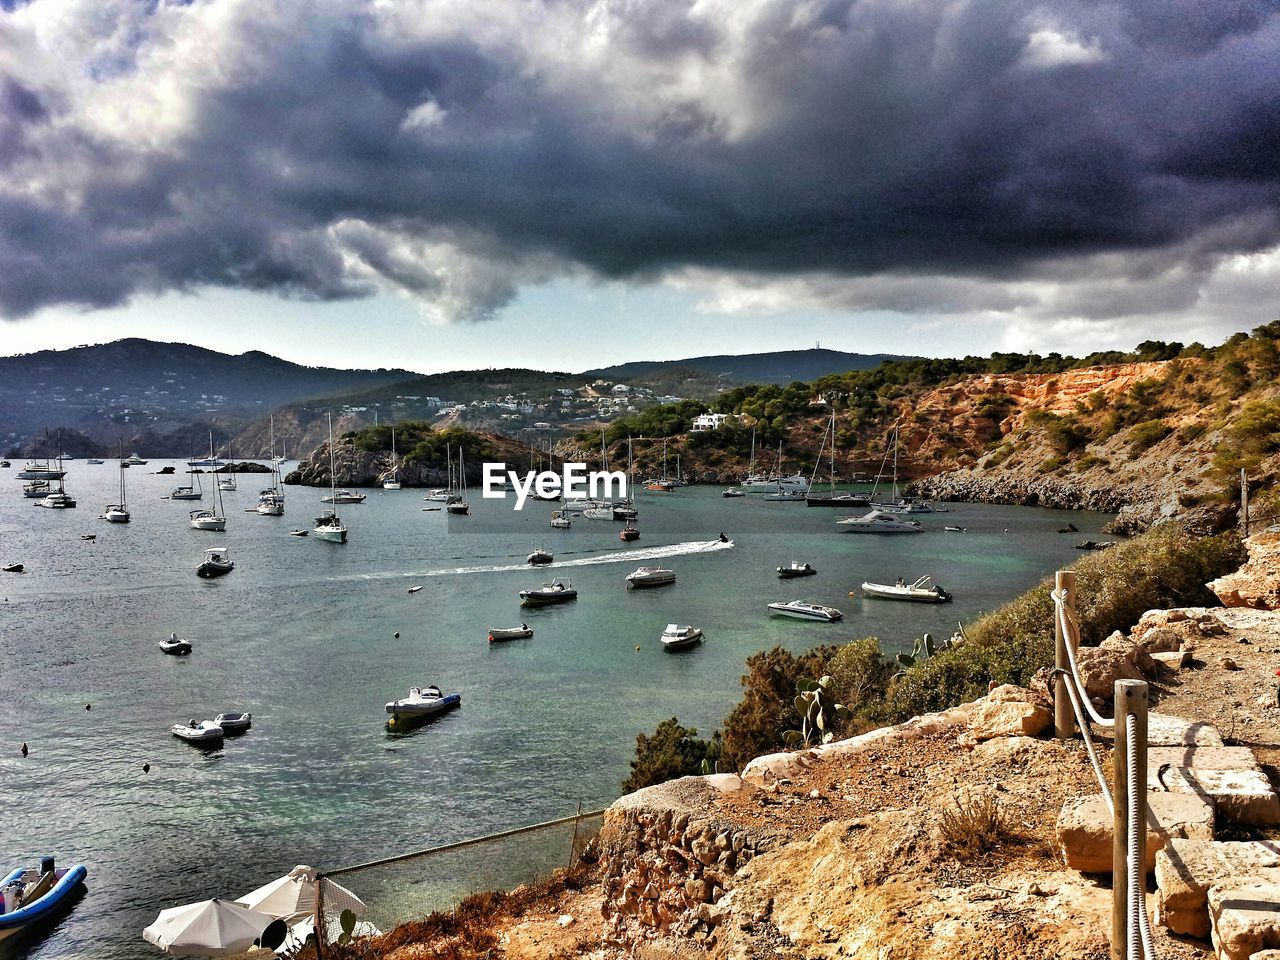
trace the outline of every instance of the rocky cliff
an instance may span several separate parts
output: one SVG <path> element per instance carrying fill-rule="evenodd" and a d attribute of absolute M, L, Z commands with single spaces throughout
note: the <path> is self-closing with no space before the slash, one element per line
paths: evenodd
<path fill-rule="evenodd" d="M 345 487 L 378 486 L 391 476 L 394 463 L 390 449 L 369 450 L 347 437 L 334 442 L 334 484 Z M 465 462 L 467 484 L 476 488 L 482 481 L 482 464 L 484 460 L 505 461 L 514 469 L 528 461 L 528 448 L 512 439 L 492 434 L 469 434 L 468 453 Z M 405 487 L 445 487 L 449 482 L 448 465 L 443 457 L 426 460 L 399 459 L 399 478 Z M 284 483 L 311 486 L 328 486 L 330 482 L 329 445 L 327 439 L 285 477 Z"/>

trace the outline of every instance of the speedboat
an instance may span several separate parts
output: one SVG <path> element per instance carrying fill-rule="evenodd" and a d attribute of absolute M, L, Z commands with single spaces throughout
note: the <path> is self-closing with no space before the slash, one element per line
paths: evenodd
<path fill-rule="evenodd" d="M 318 540 L 337 543 L 346 543 L 348 530 L 335 513 L 331 512 L 318 518 L 313 532 Z"/>
<path fill-rule="evenodd" d="M 47 495 L 40 500 L 38 504 L 39 506 L 50 509 L 64 509 L 75 508 L 77 504 L 76 500 L 72 497 L 61 491 L 57 491 Z"/>
<path fill-rule="evenodd" d="M 212 720 L 197 721 L 192 719 L 185 724 L 174 724 L 171 728 L 171 733 L 177 737 L 198 746 L 219 746 L 223 743 L 224 733 L 222 727 Z"/>
<path fill-rule="evenodd" d="M 442 695 L 438 686 L 429 686 L 424 688 L 412 687 L 407 698 L 386 703 L 385 710 L 393 719 L 426 717 L 442 713 L 459 706 L 461 702 L 460 694 Z"/>
<path fill-rule="evenodd" d="M 667 651 L 684 649 L 693 646 L 702 641 L 703 637 L 703 630 L 687 625 L 668 624 L 659 640 Z"/>
<path fill-rule="evenodd" d="M 525 639 L 532 638 L 534 630 L 523 623 L 519 627 L 507 628 L 490 628 L 488 635 L 488 643 L 493 643 L 519 639 Z"/>
<path fill-rule="evenodd" d="M 541 548 L 537 548 L 527 556 L 527 563 L 531 565 L 543 565 L 552 563 L 554 559 L 553 555 Z"/>
<path fill-rule="evenodd" d="M 222 576 L 231 572 L 234 568 L 234 563 L 230 558 L 226 547 L 221 548 L 212 548 L 205 551 L 205 558 L 196 568 L 197 575 L 203 578 L 213 578 Z"/>
<path fill-rule="evenodd" d="M 197 510 L 189 513 L 189 524 L 194 529 L 210 531 L 226 531 L 226 517 L 216 515 L 212 510 Z"/>
<path fill-rule="evenodd" d="M 554 511 L 551 516 L 549 526 L 558 529 L 569 529 L 571 526 L 571 520 L 564 513 L 564 511 Z"/>
<path fill-rule="evenodd" d="M 865 596 L 893 600 L 930 603 L 941 603 L 950 602 L 953 598 L 945 589 L 938 585 L 929 585 L 930 577 L 926 575 L 907 585 L 901 578 L 893 585 L 863 582 L 862 589 Z"/>
<path fill-rule="evenodd" d="M 101 465 L 105 462 L 103 459 L 90 457 L 92 458 L 87 458 L 86 463 L 88 465 Z"/>
<path fill-rule="evenodd" d="M 675 582 L 676 578 L 674 571 L 659 567 L 652 567 L 642 566 L 625 578 L 629 588 L 641 588 L 656 587 L 670 584 Z"/>
<path fill-rule="evenodd" d="M 789 566 L 776 568 L 779 577 L 785 579 L 810 576 L 816 574 L 817 570 L 808 563 L 801 563 L 794 561 Z"/>
<path fill-rule="evenodd" d="M 746 496 L 745 492 L 737 488 L 730 488 L 722 492 L 722 498 L 741 498 Z"/>
<path fill-rule="evenodd" d="M 132 466 L 135 465 L 147 465 L 148 460 L 140 458 L 138 454 L 135 452 L 123 462 Z"/>
<path fill-rule="evenodd" d="M 232 733 L 243 732 L 249 729 L 252 721 L 251 714 L 246 712 L 226 712 L 218 715 L 213 721 L 226 733 Z"/>
<path fill-rule="evenodd" d="M 0 879 L 0 941 L 22 932 L 24 928 L 46 921 L 61 909 L 71 905 L 87 874 L 87 868 L 81 864 L 59 869 L 55 867 L 54 857 L 43 857 L 38 868 L 16 868 Z"/>
<path fill-rule="evenodd" d="M 177 637 L 176 633 L 171 633 L 170 637 L 159 642 L 159 647 L 164 653 L 174 655 L 187 655 L 191 653 L 193 648 L 191 641 Z"/>
<path fill-rule="evenodd" d="M 904 519 L 897 514 L 875 509 L 860 517 L 848 517 L 837 520 L 837 525 L 843 526 L 847 532 L 856 533 L 889 534 L 918 533 L 923 532 L 918 522 Z"/>
<path fill-rule="evenodd" d="M 534 606 L 556 604 L 576 600 L 578 595 L 577 590 L 573 588 L 571 582 L 556 580 L 550 583 L 545 583 L 539 588 L 531 590 L 523 590 L 518 593 L 524 606 Z"/>
<path fill-rule="evenodd" d="M 11 468 L 11 462 L 6 459 L 4 460 L 0 460 L 0 468 L 6 469 Z"/>
<path fill-rule="evenodd" d="M 327 497 L 322 498 L 321 502 L 335 504 L 361 503 L 366 500 L 366 495 L 352 492 L 344 489 L 336 492 Z"/>
<path fill-rule="evenodd" d="M 23 497 L 30 499 L 42 499 L 48 495 L 52 489 L 50 483 L 45 480 L 35 480 L 23 485 Z"/>
<path fill-rule="evenodd" d="M 771 613 L 794 618 L 833 622 L 842 619 L 842 613 L 837 609 L 830 607 L 798 600 L 772 603 L 767 606 Z"/>
<path fill-rule="evenodd" d="M 450 490 L 447 488 L 433 488 L 422 498 L 426 501 L 439 502 L 447 502 L 450 498 Z"/>

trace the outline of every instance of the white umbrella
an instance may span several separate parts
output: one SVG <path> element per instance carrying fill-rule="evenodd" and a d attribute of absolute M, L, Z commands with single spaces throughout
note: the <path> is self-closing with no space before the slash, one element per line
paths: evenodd
<path fill-rule="evenodd" d="M 314 914 L 317 882 L 315 868 L 300 864 L 285 875 L 239 898 L 234 902 L 264 914 L 292 922 Z M 365 914 L 366 906 L 354 893 L 331 881 L 326 881 L 325 890 L 326 913 L 349 909 L 358 916 Z"/>
<path fill-rule="evenodd" d="M 256 944 L 270 925 L 277 922 L 276 918 L 217 898 L 163 910 L 154 922 L 143 930 L 144 939 L 165 951 L 177 955 L 217 957 L 244 952 Z"/>

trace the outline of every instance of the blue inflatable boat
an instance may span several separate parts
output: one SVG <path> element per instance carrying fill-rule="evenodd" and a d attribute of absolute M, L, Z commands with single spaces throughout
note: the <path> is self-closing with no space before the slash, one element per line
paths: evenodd
<path fill-rule="evenodd" d="M 78 864 L 67 868 L 55 869 L 53 857 L 45 857 L 37 869 L 17 868 L 0 880 L 0 940 L 51 917 L 61 908 L 70 904 L 87 876 L 87 867 Z"/>

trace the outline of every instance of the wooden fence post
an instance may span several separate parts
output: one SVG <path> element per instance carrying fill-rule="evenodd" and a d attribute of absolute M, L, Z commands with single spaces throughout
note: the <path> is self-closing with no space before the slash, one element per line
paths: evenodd
<path fill-rule="evenodd" d="M 1074 736 L 1076 729 L 1072 704 L 1067 691 L 1068 676 L 1072 670 L 1066 648 L 1071 639 L 1063 629 L 1061 619 L 1057 616 L 1055 604 L 1055 668 L 1067 674 L 1057 673 L 1055 681 L 1054 698 L 1055 738 L 1068 740 Z M 1055 573 L 1055 588 L 1064 598 L 1063 602 L 1069 615 L 1074 616 L 1075 606 L 1075 587 L 1076 575 L 1074 571 L 1060 570 Z"/>

